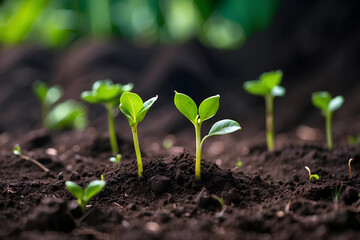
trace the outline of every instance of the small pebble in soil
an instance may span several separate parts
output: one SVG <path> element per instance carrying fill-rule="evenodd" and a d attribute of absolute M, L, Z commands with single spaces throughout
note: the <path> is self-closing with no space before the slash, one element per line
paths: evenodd
<path fill-rule="evenodd" d="M 148 232 L 149 232 L 157 234 L 161 232 L 161 228 L 159 224 L 155 222 L 149 222 L 145 224 L 144 229 Z"/>
<path fill-rule="evenodd" d="M 157 195 L 161 194 L 168 191 L 171 187 L 171 181 L 168 177 L 159 175 L 155 175 L 149 179 L 152 192 Z"/>
<path fill-rule="evenodd" d="M 212 196 L 211 195 L 206 188 L 204 188 L 195 196 L 194 201 L 199 207 L 207 210 L 212 211 L 220 210 L 222 207 L 218 200 Z"/>
<path fill-rule="evenodd" d="M 70 180 L 73 181 L 80 180 L 80 174 L 78 172 L 74 171 L 73 171 L 70 177 Z"/>

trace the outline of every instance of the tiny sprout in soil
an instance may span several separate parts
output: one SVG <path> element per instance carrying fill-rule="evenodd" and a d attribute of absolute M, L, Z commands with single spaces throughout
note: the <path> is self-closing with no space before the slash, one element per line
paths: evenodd
<path fill-rule="evenodd" d="M 142 121 L 150 108 L 154 103 L 157 100 L 158 96 L 152 98 L 148 100 L 144 103 L 140 96 L 134 93 L 126 92 L 121 95 L 120 100 L 120 107 L 119 105 L 120 110 L 125 116 L 127 118 L 132 131 L 135 151 L 137 159 L 138 165 L 138 176 L 141 177 L 143 176 L 143 168 L 141 154 L 139 144 L 137 131 L 137 127 L 138 123 Z"/>
<path fill-rule="evenodd" d="M 85 189 L 83 189 L 77 184 L 71 181 L 66 181 L 65 184 L 69 192 L 77 198 L 77 201 L 81 208 L 83 213 L 85 213 L 86 209 L 86 205 L 89 200 L 98 193 L 102 190 L 105 185 L 105 182 L 102 176 L 102 180 L 95 180 L 91 182 L 90 183 Z"/>
<path fill-rule="evenodd" d="M 111 162 L 119 164 L 122 157 L 122 155 L 120 154 L 115 155 L 117 156 L 112 157 L 109 159 Z"/>
<path fill-rule="evenodd" d="M 33 163 L 42 169 L 43 171 L 47 172 L 51 171 L 39 162 L 37 160 L 25 155 L 21 154 L 21 148 L 19 144 L 15 144 L 14 148 L 13 149 L 13 154 L 14 154 L 25 160 L 29 161 Z"/>
<path fill-rule="evenodd" d="M 268 150 L 273 151 L 275 146 L 274 135 L 274 119 L 273 115 L 274 109 L 273 103 L 274 101 L 274 97 L 280 96 L 284 96 L 286 92 L 285 87 L 279 86 L 282 80 L 283 74 L 281 70 L 277 71 L 267 72 L 262 74 L 258 80 L 254 80 L 245 82 L 243 86 L 246 91 L 251 94 L 256 95 L 262 96 L 265 98 L 266 118 L 266 134 Z"/>
<path fill-rule="evenodd" d="M 118 146 L 116 136 L 114 123 L 114 119 L 118 113 L 117 107 L 119 104 L 119 99 L 121 95 L 125 92 L 130 92 L 133 88 L 133 84 L 131 83 L 125 85 L 117 84 L 113 84 L 112 80 L 106 79 L 108 80 L 100 80 L 95 82 L 92 87 L 92 91 L 86 91 L 82 92 L 81 97 L 84 101 L 94 104 L 101 104 L 107 109 L 108 115 L 108 119 L 109 133 L 112 152 L 114 155 L 118 154 Z"/>
<path fill-rule="evenodd" d="M 188 118 L 195 128 L 196 142 L 196 155 L 195 172 L 195 176 L 197 180 L 201 180 L 201 153 L 203 144 L 206 139 L 211 136 L 218 135 L 222 135 L 234 132 L 241 129 L 240 125 L 235 121 L 228 119 L 221 120 L 215 123 L 211 128 L 208 134 L 201 140 L 201 126 L 204 121 L 214 116 L 218 110 L 219 106 L 219 101 L 220 95 L 211 96 L 203 101 L 198 108 L 194 101 L 188 96 L 184 94 L 175 91 L 174 103 L 178 110 L 187 118 Z"/>
<path fill-rule="evenodd" d="M 350 158 L 348 162 L 349 172 L 350 180 L 352 177 L 351 167 L 351 163 L 354 159 L 354 158 Z"/>
<path fill-rule="evenodd" d="M 331 150 L 333 146 L 332 133 L 332 116 L 335 110 L 339 109 L 342 105 L 344 101 L 344 99 L 342 96 L 338 96 L 334 98 L 332 98 L 329 92 L 321 91 L 323 92 L 316 92 L 312 94 L 312 101 L 313 105 L 321 110 L 323 116 L 325 117 L 326 121 L 326 130 L 327 142 L 329 150 Z"/>
<path fill-rule="evenodd" d="M 242 167 L 243 163 L 243 162 L 239 160 L 237 163 L 237 167 L 240 168 Z"/>
<path fill-rule="evenodd" d="M 351 145 L 355 146 L 360 145 L 360 134 L 356 134 L 358 135 L 353 135 L 348 137 L 348 143 Z"/>
<path fill-rule="evenodd" d="M 343 184 L 341 184 L 338 190 L 338 188 L 337 187 L 336 185 L 334 192 L 333 193 L 333 199 L 335 203 L 338 203 L 339 198 L 341 191 L 343 187 Z"/>
<path fill-rule="evenodd" d="M 308 171 L 309 175 L 309 180 L 310 182 L 312 178 L 317 179 L 315 180 L 319 180 L 319 176 L 316 174 L 311 174 L 311 171 L 309 167 L 305 166 L 305 169 Z"/>

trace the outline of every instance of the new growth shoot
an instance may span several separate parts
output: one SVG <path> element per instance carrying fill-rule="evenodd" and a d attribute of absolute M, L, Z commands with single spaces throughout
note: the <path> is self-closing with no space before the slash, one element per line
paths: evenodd
<path fill-rule="evenodd" d="M 122 155 L 120 154 L 118 154 L 114 157 L 112 157 L 109 159 L 111 162 L 119 164 L 122 157 Z"/>
<path fill-rule="evenodd" d="M 203 101 L 198 108 L 194 101 L 188 96 L 184 94 L 175 91 L 174 103 L 178 110 L 187 118 L 188 118 L 195 128 L 196 142 L 196 153 L 195 172 L 195 176 L 197 180 L 201 180 L 201 157 L 202 147 L 204 142 L 208 137 L 216 135 L 222 135 L 234 132 L 241 129 L 240 125 L 235 121 L 228 119 L 221 120 L 215 123 L 211 128 L 209 132 L 205 137 L 201 139 L 201 126 L 204 121 L 214 116 L 218 110 L 219 106 L 219 101 L 220 95 L 211 96 Z"/>
<path fill-rule="evenodd" d="M 308 172 L 309 176 L 309 180 L 310 182 L 312 178 L 316 178 L 314 179 L 319 180 L 319 176 L 316 174 L 311 174 L 311 169 L 310 171 L 309 167 L 305 166 L 305 168 Z"/>
<path fill-rule="evenodd" d="M 85 213 L 86 209 L 86 205 L 87 203 L 90 199 L 101 191 L 105 185 L 105 180 L 104 182 L 103 177 L 102 175 L 102 180 L 95 180 L 89 183 L 89 185 L 84 189 L 83 189 L 77 184 L 71 181 L 66 181 L 65 184 L 69 192 L 77 198 L 77 201 L 81 208 L 83 213 Z"/>
<path fill-rule="evenodd" d="M 120 110 L 125 116 L 127 118 L 132 131 L 133 138 L 135 151 L 137 159 L 138 167 L 138 176 L 141 177 L 143 176 L 143 168 L 141 154 L 139 144 L 137 131 L 137 127 L 138 123 L 142 121 L 150 108 L 154 103 L 157 100 L 158 96 L 152 98 L 148 100 L 144 103 L 142 99 L 135 93 L 126 92 L 121 95 L 120 100 L 120 107 L 119 105 Z"/>
<path fill-rule="evenodd" d="M 84 101 L 95 104 L 101 104 L 107 109 L 108 115 L 108 121 L 110 141 L 113 155 L 118 154 L 118 147 L 116 135 L 115 130 L 114 119 L 118 113 L 117 107 L 119 104 L 119 98 L 124 92 L 128 92 L 132 90 L 134 84 L 130 83 L 125 85 L 117 84 L 113 84 L 112 80 L 106 79 L 108 80 L 100 80 L 95 82 L 92 87 L 92 91 L 86 91 L 82 92 L 81 97 Z"/>
<path fill-rule="evenodd" d="M 339 198 L 341 191 L 343 187 L 343 185 L 342 183 L 338 189 L 337 186 L 335 188 L 333 194 L 333 199 L 335 203 L 338 203 Z"/>
<path fill-rule="evenodd" d="M 274 110 L 273 101 L 274 103 L 274 97 L 280 96 L 284 96 L 286 92 L 285 87 L 279 86 L 282 80 L 283 74 L 281 70 L 276 71 L 268 72 L 262 74 L 259 78 L 259 80 L 254 80 L 245 82 L 243 86 L 246 91 L 251 94 L 265 97 L 266 122 L 266 135 L 268 150 L 273 151 L 275 146 L 274 133 L 274 118 L 273 114 Z"/>
<path fill-rule="evenodd" d="M 330 150 L 333 148 L 332 131 L 332 116 L 334 112 L 335 111 L 341 107 L 344 101 L 344 99 L 342 96 L 338 96 L 334 98 L 332 98 L 329 92 L 321 91 L 323 92 L 316 92 L 312 94 L 312 101 L 313 105 L 321 110 L 323 116 L 325 117 L 326 121 L 326 132 L 328 149 Z"/>
<path fill-rule="evenodd" d="M 14 146 L 13 153 L 14 154 L 20 157 L 25 160 L 29 161 L 35 164 L 43 170 L 43 171 L 47 172 L 51 171 L 39 162 L 37 160 L 25 155 L 21 154 L 21 148 L 19 144 L 17 144 Z"/>
<path fill-rule="evenodd" d="M 354 159 L 354 158 L 350 158 L 348 162 L 349 172 L 350 180 L 352 177 L 351 167 L 351 163 Z"/>

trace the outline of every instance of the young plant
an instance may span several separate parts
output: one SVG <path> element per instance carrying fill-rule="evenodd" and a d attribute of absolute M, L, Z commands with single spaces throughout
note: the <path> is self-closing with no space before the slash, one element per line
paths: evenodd
<path fill-rule="evenodd" d="M 273 103 L 275 98 L 273 97 L 284 96 L 286 92 L 285 87 L 279 86 L 282 80 L 283 74 L 281 70 L 276 71 L 268 72 L 262 74 L 259 78 L 259 80 L 246 81 L 242 87 L 249 93 L 255 95 L 262 96 L 265 98 L 266 120 L 266 135 L 268 150 L 273 151 L 275 146 L 274 133 L 274 119 L 273 115 L 274 109 Z"/>
<path fill-rule="evenodd" d="M 117 156 L 112 157 L 109 159 L 111 162 L 119 164 L 122 157 L 122 155 L 120 154 L 115 155 Z"/>
<path fill-rule="evenodd" d="M 94 196 L 102 190 L 105 185 L 105 182 L 102 176 L 102 180 L 95 180 L 91 182 L 90 183 L 85 189 L 83 189 L 77 184 L 71 181 L 66 181 L 65 184 L 69 192 L 77 198 L 77 201 L 81 208 L 83 213 L 85 213 L 86 209 L 87 202 Z"/>
<path fill-rule="evenodd" d="M 14 154 L 25 160 L 29 161 L 35 164 L 43 170 L 43 171 L 47 172 L 51 171 L 39 162 L 37 160 L 25 155 L 21 154 L 21 148 L 19 144 L 17 144 L 14 146 L 13 153 Z"/>
<path fill-rule="evenodd" d="M 48 115 L 50 111 L 52 106 L 63 96 L 63 89 L 58 85 L 53 86 L 49 87 L 43 82 L 39 80 L 37 80 L 32 84 L 33 91 L 35 95 L 38 99 L 41 105 L 41 109 L 42 123 L 43 127 L 48 127 L 47 124 L 46 118 Z"/>
<path fill-rule="evenodd" d="M 332 98 L 329 92 L 321 91 L 323 92 L 316 92 L 312 94 L 312 101 L 313 105 L 321 110 L 323 116 L 325 117 L 326 121 L 326 132 L 328 149 L 331 150 L 333 146 L 332 133 L 332 116 L 335 110 L 339 109 L 342 105 L 344 101 L 344 99 L 342 96 L 338 96 L 334 98 Z"/>
<path fill-rule="evenodd" d="M 138 123 L 142 121 L 150 108 L 154 103 L 157 100 L 158 96 L 152 98 L 148 100 L 144 103 L 142 99 L 135 93 L 126 92 L 121 95 L 120 100 L 120 104 L 119 106 L 120 110 L 125 116 L 127 118 L 132 131 L 133 138 L 135 151 L 137 159 L 138 167 L 138 176 L 141 177 L 143 176 L 143 168 L 141 154 L 139 144 L 137 131 L 137 127 Z"/>
<path fill-rule="evenodd" d="M 216 135 L 222 135 L 234 132 L 241 129 L 240 125 L 235 121 L 227 119 L 221 120 L 215 123 L 211 128 L 208 134 L 201 140 L 201 126 L 204 121 L 214 116 L 218 110 L 219 106 L 219 101 L 220 95 L 212 96 L 206 99 L 201 103 L 198 108 L 195 103 L 190 97 L 184 94 L 175 91 L 174 103 L 177 109 L 187 118 L 188 118 L 195 128 L 196 142 L 196 153 L 195 172 L 195 176 L 197 180 L 201 180 L 201 157 L 202 147 L 204 142 L 208 137 Z"/>
<path fill-rule="evenodd" d="M 352 177 L 351 167 L 351 163 L 354 159 L 354 158 L 350 158 L 348 162 L 349 172 L 350 180 Z"/>
<path fill-rule="evenodd" d="M 106 79 L 108 80 L 100 80 L 95 82 L 92 87 L 92 91 L 86 91 L 82 92 L 81 97 L 84 101 L 94 104 L 101 104 L 107 109 L 108 115 L 108 121 L 110 141 L 113 155 L 118 154 L 118 146 L 116 136 L 114 123 L 114 119 L 118 113 L 116 108 L 119 104 L 119 99 L 121 95 L 125 92 L 130 92 L 133 88 L 133 84 L 131 83 L 125 85 L 117 84 L 113 84 L 112 80 Z"/>
<path fill-rule="evenodd" d="M 311 169 L 310 171 L 309 167 L 305 166 L 305 169 L 308 171 L 309 175 L 309 180 L 310 182 L 312 178 L 316 178 L 314 179 L 319 180 L 319 176 L 316 174 L 311 174 Z"/>
<path fill-rule="evenodd" d="M 343 187 L 343 185 L 342 183 L 338 189 L 337 186 L 336 186 L 334 191 L 332 195 L 333 195 L 333 199 L 335 203 L 338 203 L 339 198 L 341 191 Z"/>

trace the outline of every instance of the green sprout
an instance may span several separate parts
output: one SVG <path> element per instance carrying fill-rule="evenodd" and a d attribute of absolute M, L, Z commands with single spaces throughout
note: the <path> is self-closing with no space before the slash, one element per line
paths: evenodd
<path fill-rule="evenodd" d="M 77 184 L 71 181 L 66 181 L 65 184 L 69 192 L 77 198 L 77 201 L 81 208 L 83 213 L 85 213 L 86 209 L 86 205 L 87 203 L 90 199 L 101 191 L 105 185 L 105 182 L 102 176 L 102 180 L 95 180 L 91 182 L 90 183 L 85 189 L 83 189 Z"/>
<path fill-rule="evenodd" d="M 251 94 L 265 97 L 266 121 L 266 135 L 268 150 L 273 151 L 275 146 L 274 133 L 274 118 L 273 114 L 274 110 L 274 97 L 280 96 L 284 96 L 286 92 L 285 87 L 279 86 L 282 80 L 283 74 L 281 70 L 276 71 L 268 72 L 262 74 L 259 78 L 259 80 L 246 81 L 243 86 L 246 91 Z"/>
<path fill-rule="evenodd" d="M 211 96 L 203 101 L 198 108 L 194 101 L 188 96 L 184 94 L 175 91 L 174 103 L 177 109 L 187 118 L 188 118 L 195 128 L 196 142 L 196 153 L 195 172 L 195 176 L 197 180 L 201 180 L 201 153 L 203 144 L 206 139 L 211 136 L 218 135 L 222 135 L 234 132 L 241 129 L 240 125 L 235 121 L 228 119 L 221 120 L 215 123 L 211 128 L 208 134 L 201 140 L 201 126 L 204 121 L 214 116 L 218 110 L 219 106 L 219 101 L 220 95 Z"/>
<path fill-rule="evenodd" d="M 43 127 L 48 127 L 47 124 L 46 118 L 48 115 L 52 107 L 63 95 L 63 89 L 58 85 L 53 86 L 49 87 L 43 82 L 39 80 L 37 80 L 32 84 L 33 91 L 35 95 L 38 99 L 41 105 L 41 109 L 42 123 Z"/>
<path fill-rule="evenodd" d="M 122 155 L 120 154 L 116 154 L 116 156 L 114 157 L 112 157 L 109 159 L 111 162 L 119 164 L 122 157 Z"/>
<path fill-rule="evenodd" d="M 360 134 L 356 134 L 358 135 L 352 135 L 348 137 L 348 143 L 351 145 L 355 146 L 360 145 Z"/>
<path fill-rule="evenodd" d="M 240 168 L 242 167 L 243 163 L 243 162 L 239 160 L 237 163 L 237 167 Z"/>
<path fill-rule="evenodd" d="M 310 182 L 312 178 L 316 178 L 314 179 L 319 180 L 319 176 L 316 174 L 311 174 L 311 171 L 309 167 L 305 166 L 305 169 L 308 171 L 309 175 L 309 180 Z"/>
<path fill-rule="evenodd" d="M 21 148 L 19 144 L 15 144 L 15 145 L 13 149 L 13 154 L 14 154 L 25 160 L 29 161 L 33 163 L 42 169 L 43 171 L 47 172 L 51 171 L 42 164 L 35 159 L 28 156 L 22 154 L 21 152 Z"/>
<path fill-rule="evenodd" d="M 92 87 L 92 91 L 86 91 L 82 92 L 81 97 L 84 101 L 94 104 L 101 104 L 107 109 L 108 115 L 108 119 L 109 133 L 112 152 L 114 155 L 118 154 L 118 147 L 114 123 L 114 119 L 118 113 L 117 108 L 116 108 L 119 104 L 119 99 L 121 95 L 125 92 L 130 92 L 133 88 L 133 84 L 131 83 L 125 85 L 117 84 L 113 84 L 112 80 L 106 79 L 108 80 L 100 80 L 95 82 Z"/>
<path fill-rule="evenodd" d="M 336 186 L 332 195 L 333 195 L 333 199 L 335 203 L 338 203 L 339 198 L 341 191 L 343 187 L 343 185 L 342 183 L 338 189 L 337 186 Z"/>
<path fill-rule="evenodd" d="M 141 177 L 143 176 L 143 168 L 141 155 L 137 131 L 137 127 L 138 123 L 142 121 L 150 108 L 154 103 L 157 100 L 158 96 L 152 98 L 148 100 L 144 103 L 140 96 L 134 93 L 126 92 L 121 95 L 120 100 L 120 104 L 119 106 L 120 110 L 125 116 L 127 118 L 132 131 L 133 138 L 135 151 L 137 159 L 138 167 L 138 176 Z"/>
<path fill-rule="evenodd" d="M 321 110 L 323 116 L 325 116 L 326 122 L 326 129 L 327 143 L 329 150 L 331 150 L 333 146 L 332 133 L 332 116 L 335 110 L 339 109 L 342 105 L 344 101 L 344 98 L 340 95 L 336 97 L 332 98 L 331 94 L 328 92 L 323 91 L 319 92 L 316 92 L 312 94 L 312 101 L 313 105 Z"/>

